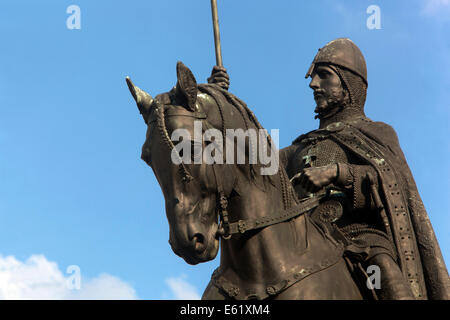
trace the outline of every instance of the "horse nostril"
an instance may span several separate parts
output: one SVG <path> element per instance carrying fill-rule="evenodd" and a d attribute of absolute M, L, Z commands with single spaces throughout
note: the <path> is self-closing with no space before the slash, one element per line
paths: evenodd
<path fill-rule="evenodd" d="M 205 240 L 203 235 L 198 233 L 194 235 L 192 241 L 194 245 L 194 248 L 197 253 L 199 253 L 203 252 L 205 248 L 204 241 Z"/>

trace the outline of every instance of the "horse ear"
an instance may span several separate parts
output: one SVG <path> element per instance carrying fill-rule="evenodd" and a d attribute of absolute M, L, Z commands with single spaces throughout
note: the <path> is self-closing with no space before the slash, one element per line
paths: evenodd
<path fill-rule="evenodd" d="M 147 122 L 149 113 L 150 113 L 151 106 L 153 102 L 153 99 L 150 94 L 149 94 L 138 87 L 134 85 L 134 84 L 128 76 L 126 78 L 126 82 L 128 86 L 129 90 L 132 95 L 145 122 L 146 124 Z"/>
<path fill-rule="evenodd" d="M 195 106 L 197 98 L 197 91 L 198 91 L 196 79 L 190 69 L 183 64 L 183 63 L 179 61 L 176 68 L 177 70 L 177 84 L 176 88 L 177 94 L 181 96 L 186 101 L 187 105 L 187 109 L 191 111 L 195 111 Z"/>

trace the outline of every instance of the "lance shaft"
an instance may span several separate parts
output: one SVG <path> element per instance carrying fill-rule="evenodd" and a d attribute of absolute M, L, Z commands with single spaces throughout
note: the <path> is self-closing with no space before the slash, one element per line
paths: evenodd
<path fill-rule="evenodd" d="M 215 45 L 216 61 L 216 65 L 221 67 L 223 66 L 222 61 L 221 47 L 220 40 L 219 24 L 218 15 L 217 4 L 217 0 L 211 0 L 212 18 L 213 22 L 214 36 Z"/>

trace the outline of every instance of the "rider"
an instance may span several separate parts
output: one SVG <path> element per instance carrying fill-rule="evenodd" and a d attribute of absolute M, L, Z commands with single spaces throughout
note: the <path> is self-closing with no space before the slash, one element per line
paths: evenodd
<path fill-rule="evenodd" d="M 375 286 L 375 296 L 380 299 L 450 299 L 450 285 L 446 267 L 432 228 L 405 159 L 399 145 L 395 131 L 385 123 L 372 121 L 365 116 L 364 109 L 368 82 L 365 59 L 357 46 L 349 39 L 340 38 L 332 41 L 319 50 L 305 77 L 311 77 L 310 87 L 314 92 L 316 118 L 320 120 L 319 128 L 296 138 L 292 145 L 280 151 L 280 159 L 293 183 L 299 199 L 326 193 L 339 201 L 327 200 L 312 213 L 313 219 L 330 222 L 338 231 L 338 237 L 346 246 L 346 256 L 352 269 L 368 279 L 369 266 L 379 266 L 381 286 Z M 228 89 L 229 79 L 224 68 L 215 67 L 208 81 Z"/>

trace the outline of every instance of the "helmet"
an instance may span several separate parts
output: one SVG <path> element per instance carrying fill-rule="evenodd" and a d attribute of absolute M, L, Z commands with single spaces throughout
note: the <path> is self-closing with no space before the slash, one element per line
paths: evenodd
<path fill-rule="evenodd" d="M 312 73 L 316 64 L 322 63 L 336 65 L 347 69 L 359 75 L 364 81 L 366 85 L 368 84 L 367 79 L 367 69 L 365 60 L 363 55 L 359 48 L 353 43 L 353 41 L 347 38 L 339 38 L 330 42 L 320 49 L 313 61 L 305 77 L 308 78 Z"/>

